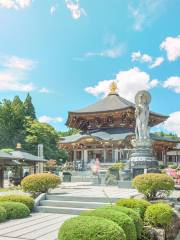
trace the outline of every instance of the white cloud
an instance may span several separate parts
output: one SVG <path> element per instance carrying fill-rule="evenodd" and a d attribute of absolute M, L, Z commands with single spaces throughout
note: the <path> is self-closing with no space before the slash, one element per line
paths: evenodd
<path fill-rule="evenodd" d="M 157 57 L 154 61 L 154 63 L 153 63 L 148 67 L 153 68 L 154 68 L 161 65 L 164 61 L 164 58 L 162 57 Z"/>
<path fill-rule="evenodd" d="M 64 120 L 60 117 L 51 117 L 46 115 L 42 115 L 44 116 L 41 116 L 38 118 L 39 122 L 44 123 L 52 123 L 61 122 Z"/>
<path fill-rule="evenodd" d="M 89 52 L 84 55 L 87 57 L 98 56 L 102 57 L 115 58 L 121 57 L 124 52 L 124 48 L 123 45 L 121 45 L 114 47 L 105 49 L 99 52 Z"/>
<path fill-rule="evenodd" d="M 40 89 L 39 92 L 42 93 L 50 93 L 51 92 L 48 88 L 44 87 Z"/>
<path fill-rule="evenodd" d="M 131 56 L 131 60 L 134 61 L 139 61 L 143 63 L 146 62 L 147 63 L 151 63 L 152 61 L 152 57 L 150 55 L 146 54 L 141 54 L 141 52 L 139 51 L 137 52 L 133 52 Z"/>
<path fill-rule="evenodd" d="M 137 2 L 131 1 L 131 3 L 129 5 L 129 12 L 133 19 L 134 19 L 134 23 L 133 27 L 135 31 L 140 31 L 147 26 L 148 26 L 153 22 L 162 14 L 165 9 L 167 0 L 140 0 Z"/>
<path fill-rule="evenodd" d="M 180 34 L 179 36 L 172 38 L 174 37 L 168 37 L 161 43 L 160 48 L 165 50 L 167 54 L 167 57 L 169 61 L 174 61 L 178 58 L 180 57 Z"/>
<path fill-rule="evenodd" d="M 179 136 L 180 136 L 180 111 L 176 111 L 178 112 L 171 113 L 169 118 L 167 119 L 163 125 L 163 128 L 167 130 L 175 133 Z"/>
<path fill-rule="evenodd" d="M 157 86 L 158 82 L 156 79 L 152 80 L 150 78 L 149 74 L 140 70 L 140 69 L 136 67 L 130 69 L 126 71 L 121 71 L 117 73 L 115 79 L 109 80 L 103 80 L 99 82 L 96 86 L 91 87 L 87 87 L 86 86 L 85 91 L 96 96 L 102 95 L 105 96 L 109 93 L 109 88 L 110 84 L 112 81 L 116 81 L 118 86 L 119 95 L 129 100 L 134 101 L 134 97 L 136 93 L 140 90 L 148 90 L 152 88 Z"/>
<path fill-rule="evenodd" d="M 65 0 L 67 8 L 69 9 L 71 13 L 73 18 L 75 19 L 79 19 L 82 15 L 86 16 L 87 15 L 86 11 L 82 8 L 81 9 L 79 0 Z"/>
<path fill-rule="evenodd" d="M 14 56 L 2 56 L 0 60 L 1 64 L 2 65 L 7 68 L 23 70 L 30 70 L 36 66 L 37 62 L 30 59 L 18 58 L 20 57 Z"/>
<path fill-rule="evenodd" d="M 1 66 L 0 75 L 0 91 L 18 91 L 29 92 L 34 90 L 37 88 L 32 82 L 28 83 L 26 83 L 27 73 L 29 71 L 34 67 L 36 66 L 37 62 L 30 59 L 18 58 L 20 57 L 12 56 L 1 56 L 0 59 L 0 68 Z"/>
<path fill-rule="evenodd" d="M 176 76 L 173 76 L 169 78 L 165 81 L 164 80 L 163 86 L 164 88 L 168 88 L 173 90 L 177 93 L 180 93 L 180 77 Z"/>
<path fill-rule="evenodd" d="M 57 8 L 54 4 L 52 7 L 51 5 L 50 11 L 51 15 L 54 15 L 56 11 L 56 7 Z"/>
<path fill-rule="evenodd" d="M 32 1 L 33 0 L 0 0 L 0 7 L 6 8 L 9 9 L 13 9 L 17 10 L 22 9 L 29 7 Z"/>
<path fill-rule="evenodd" d="M 134 51 L 131 55 L 131 60 L 134 61 L 138 61 L 142 63 L 147 63 L 149 67 L 150 68 L 154 68 L 161 65 L 163 63 L 164 59 L 165 58 L 161 57 L 154 58 L 151 56 L 147 54 L 143 54 L 139 51 L 135 52 Z"/>

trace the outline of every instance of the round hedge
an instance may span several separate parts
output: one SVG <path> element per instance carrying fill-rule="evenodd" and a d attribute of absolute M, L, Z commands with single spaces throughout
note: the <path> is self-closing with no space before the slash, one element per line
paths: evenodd
<path fill-rule="evenodd" d="M 126 237 L 123 230 L 115 223 L 106 219 L 91 216 L 80 216 L 65 221 L 61 227 L 59 231 L 58 238 L 58 240 L 126 240 Z"/>
<path fill-rule="evenodd" d="M 135 226 L 133 220 L 124 213 L 109 209 L 104 209 L 98 208 L 96 209 L 91 211 L 87 211 L 80 214 L 83 216 L 92 216 L 101 217 L 110 220 L 114 222 L 123 229 L 127 240 L 137 240 L 137 235 Z"/>
<path fill-rule="evenodd" d="M 3 195 L 5 196 L 0 196 L 0 202 L 2 201 L 6 201 L 19 202 L 25 204 L 30 210 L 31 211 L 34 207 L 34 199 L 32 197 L 24 195 Z"/>
<path fill-rule="evenodd" d="M 125 213 L 127 215 L 132 219 L 134 223 L 136 228 L 137 235 L 138 239 L 141 235 L 143 227 L 143 222 L 139 214 L 134 210 L 126 207 L 114 205 L 108 205 L 103 208 L 107 209 L 111 209 L 116 211 Z"/>
<path fill-rule="evenodd" d="M 165 174 L 157 173 L 146 173 L 148 174 L 144 174 L 136 176 L 133 180 L 133 181 L 132 185 L 141 193 L 145 195 L 147 199 L 152 199 L 165 197 L 169 195 L 172 190 L 174 190 L 175 183 L 174 182 L 173 178 Z"/>
<path fill-rule="evenodd" d="M 147 207 L 151 205 L 148 201 L 141 199 L 120 199 L 122 200 L 118 200 L 116 203 L 117 206 L 123 206 L 129 208 L 131 208 L 137 211 L 137 213 L 138 211 L 140 215 L 143 219 L 144 218 L 144 214 L 147 208 Z"/>
<path fill-rule="evenodd" d="M 6 220 L 7 216 L 7 214 L 5 208 L 2 206 L 0 206 L 0 222 L 2 222 Z"/>
<path fill-rule="evenodd" d="M 46 193 L 50 189 L 56 188 L 61 182 L 60 178 L 57 176 L 53 174 L 49 173 L 39 173 L 37 174 L 33 174 L 26 177 L 21 181 L 21 185 L 23 189 L 25 192 L 29 192 L 33 194 L 40 193 Z"/>
<path fill-rule="evenodd" d="M 28 207 L 25 204 L 17 202 L 2 202 L 4 201 L 0 202 L 0 207 L 1 205 L 4 209 L 5 208 L 7 215 L 7 219 L 13 219 L 22 218 L 26 217 L 30 215 L 30 211 Z"/>
<path fill-rule="evenodd" d="M 154 204 L 148 207 L 145 213 L 145 217 L 144 219 L 146 223 L 156 227 L 164 227 L 168 226 L 171 223 L 173 215 L 173 211 L 171 207 L 168 204 L 164 203 L 156 203 L 158 204 Z"/>

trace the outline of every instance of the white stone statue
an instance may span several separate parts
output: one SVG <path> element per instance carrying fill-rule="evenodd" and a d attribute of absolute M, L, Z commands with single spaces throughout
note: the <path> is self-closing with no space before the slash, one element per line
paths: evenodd
<path fill-rule="evenodd" d="M 149 104 L 151 100 L 151 95 L 146 91 L 140 91 L 136 94 L 135 98 L 136 108 L 135 112 L 136 122 L 136 126 L 135 130 L 136 136 L 136 140 L 141 141 L 150 139 L 149 130 L 149 125 L 148 127 L 149 119 Z"/>

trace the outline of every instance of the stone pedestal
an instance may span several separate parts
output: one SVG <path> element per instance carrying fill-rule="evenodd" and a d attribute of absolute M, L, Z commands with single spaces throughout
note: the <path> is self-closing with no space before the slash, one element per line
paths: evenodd
<path fill-rule="evenodd" d="M 154 158 L 153 154 L 152 143 L 150 139 L 143 139 L 139 140 L 134 140 L 133 139 L 132 144 L 134 147 L 133 151 L 130 156 L 131 167 L 133 175 L 134 176 L 139 175 L 137 174 L 147 173 L 148 169 L 150 168 L 154 168 L 158 167 L 158 161 Z"/>

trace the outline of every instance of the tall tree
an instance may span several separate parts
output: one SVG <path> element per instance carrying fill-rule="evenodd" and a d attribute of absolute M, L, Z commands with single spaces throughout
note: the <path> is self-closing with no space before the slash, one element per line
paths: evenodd
<path fill-rule="evenodd" d="M 52 159 L 57 160 L 57 163 L 59 163 L 61 158 L 63 162 L 67 159 L 67 155 L 65 151 L 59 150 L 58 145 L 59 138 L 58 134 L 54 128 L 48 124 L 38 122 L 37 120 L 34 120 L 29 117 L 27 119 L 26 126 L 26 130 L 27 134 L 25 140 L 25 149 L 33 154 L 37 155 L 37 148 L 38 144 L 43 144 L 44 148 L 44 157 L 47 159 Z"/>
<path fill-rule="evenodd" d="M 36 119 L 36 115 L 34 106 L 32 102 L 32 98 L 29 93 L 28 93 L 26 98 L 24 102 L 24 108 L 25 116 L 30 117 L 33 119 Z"/>
<path fill-rule="evenodd" d="M 24 124 L 25 120 L 24 106 L 23 103 L 18 96 L 15 96 L 14 100 L 12 101 L 5 99 L 4 99 L 0 105 L 0 146 L 1 148 L 12 147 L 14 148 L 18 142 L 19 142 L 23 143 L 25 136 L 25 128 Z"/>

